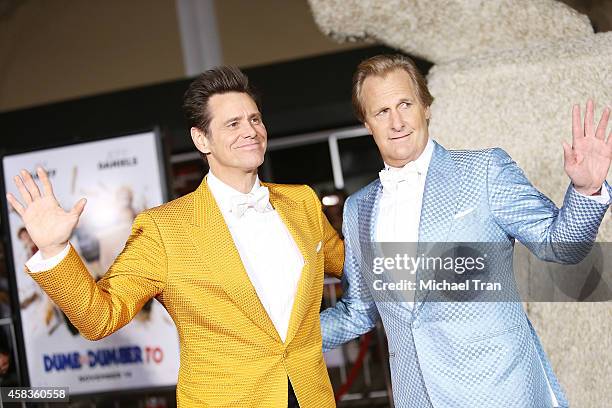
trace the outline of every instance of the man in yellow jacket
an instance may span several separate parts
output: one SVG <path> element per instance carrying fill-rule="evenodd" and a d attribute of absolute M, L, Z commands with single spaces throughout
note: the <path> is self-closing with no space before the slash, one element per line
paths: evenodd
<path fill-rule="evenodd" d="M 281 407 L 322 408 L 336 406 L 322 353 L 319 313 L 324 272 L 340 276 L 344 257 L 342 242 L 323 214 L 318 198 L 308 186 L 261 184 L 256 173 L 264 158 L 267 136 L 259 109 L 245 75 L 236 68 L 221 67 L 205 72 L 192 83 L 185 95 L 184 108 L 190 122 L 192 139 L 196 147 L 207 159 L 210 171 L 196 191 L 140 214 L 134 222 L 132 232 L 123 250 L 104 277 L 96 283 L 69 242 L 85 205 L 83 198 L 69 211 L 62 209 L 55 198 L 46 172 L 42 168 L 36 169 L 43 189 L 38 187 L 29 173 L 24 170 L 14 179 L 23 201 L 9 194 L 7 200 L 21 217 L 39 251 L 27 264 L 30 273 L 86 338 L 96 340 L 109 335 L 128 323 L 148 300 L 154 297 L 164 305 L 175 322 L 180 339 L 181 364 L 177 389 L 178 407 Z"/>

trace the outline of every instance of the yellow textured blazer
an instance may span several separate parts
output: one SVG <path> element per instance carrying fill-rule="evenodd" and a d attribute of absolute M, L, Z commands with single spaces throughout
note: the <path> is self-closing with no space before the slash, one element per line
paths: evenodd
<path fill-rule="evenodd" d="M 128 323 L 150 298 L 155 297 L 164 305 L 175 322 L 180 340 L 180 369 L 177 387 L 177 402 L 180 407 L 287 407 L 288 376 L 302 408 L 322 408 L 335 406 L 331 385 L 323 358 L 319 317 L 324 272 L 340 277 L 344 258 L 343 244 L 323 214 L 319 200 L 308 186 L 265 184 L 270 190 L 270 201 L 291 233 L 305 260 L 291 316 L 286 341 L 282 342 L 252 286 L 222 215 L 204 179 L 197 191 L 142 213 L 134 221 L 132 233 L 123 250 L 104 277 L 96 283 L 73 248 L 59 265 L 48 271 L 31 274 L 86 338 L 99 339 L 109 335 Z"/>

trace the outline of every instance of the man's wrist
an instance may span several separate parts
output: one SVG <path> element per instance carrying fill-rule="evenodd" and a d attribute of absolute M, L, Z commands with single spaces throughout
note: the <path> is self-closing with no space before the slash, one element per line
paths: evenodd
<path fill-rule="evenodd" d="M 48 259 L 53 257 L 57 255 L 63 251 L 68 243 L 67 242 L 57 245 L 49 246 L 44 248 L 40 248 L 40 252 L 42 256 L 43 259 Z"/>
<path fill-rule="evenodd" d="M 576 187 L 574 184 L 574 189 L 579 193 L 585 196 L 597 196 L 601 195 L 602 190 L 602 186 L 600 186 L 596 188 L 586 188 Z"/>

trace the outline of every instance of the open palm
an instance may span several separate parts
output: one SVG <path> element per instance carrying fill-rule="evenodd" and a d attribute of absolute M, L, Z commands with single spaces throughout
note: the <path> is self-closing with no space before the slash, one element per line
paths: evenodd
<path fill-rule="evenodd" d="M 32 240 L 41 251 L 44 257 L 48 257 L 60 252 L 65 247 L 77 224 L 86 203 L 86 199 L 80 199 L 70 211 L 65 211 L 59 204 L 53 193 L 52 186 L 44 169 L 38 168 L 37 173 L 43 188 L 41 192 L 30 174 L 23 169 L 19 175 L 14 177 L 14 181 L 21 196 L 22 203 L 11 194 L 7 193 L 7 200 L 14 209 L 20 216 Z"/>
<path fill-rule="evenodd" d="M 610 114 L 610 108 L 605 108 L 596 130 L 593 123 L 594 109 L 593 103 L 591 99 L 587 103 L 584 121 L 584 126 L 582 126 L 579 105 L 574 105 L 572 113 L 572 147 L 564 142 L 564 167 L 576 190 L 584 195 L 591 195 L 599 191 L 608 173 L 612 160 L 612 131 L 606 140 L 605 134 Z"/>

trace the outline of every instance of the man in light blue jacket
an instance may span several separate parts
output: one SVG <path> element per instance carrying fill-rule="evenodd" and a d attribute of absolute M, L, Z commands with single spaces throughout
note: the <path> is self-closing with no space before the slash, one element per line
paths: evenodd
<path fill-rule="evenodd" d="M 593 102 L 588 101 L 583 127 L 578 105 L 573 108 L 573 145 L 564 144 L 565 170 L 571 180 L 561 209 L 531 185 L 515 162 L 501 149 L 449 151 L 429 138 L 428 125 L 432 99 L 424 79 L 407 57 L 396 55 L 374 57 L 359 64 L 353 83 L 353 102 L 357 116 L 373 136 L 385 163 L 379 178 L 350 197 L 345 204 L 343 229 L 345 241 L 344 297 L 334 306 L 321 314 L 324 350 L 328 350 L 371 330 L 380 315 L 387 335 L 395 406 L 401 408 L 568 407 L 567 400 L 521 303 L 513 273 L 512 258 L 515 239 L 523 242 L 538 258 L 559 263 L 577 263 L 588 253 L 610 201 L 612 189 L 605 180 L 612 157 L 612 135 L 605 136 L 610 109 L 606 108 L 596 129 L 593 124 Z M 392 293 L 394 286 L 382 286 L 380 278 L 388 275 L 379 271 L 374 242 L 418 243 L 415 259 L 426 253 L 426 243 L 479 242 L 490 250 L 486 268 L 488 280 L 503 286 L 503 295 L 481 295 L 468 291 L 452 293 L 456 287 L 439 291 L 418 284 L 439 275 L 424 268 L 415 268 L 414 290 L 399 298 Z M 468 281 L 471 273 L 466 273 L 454 283 Z"/>

